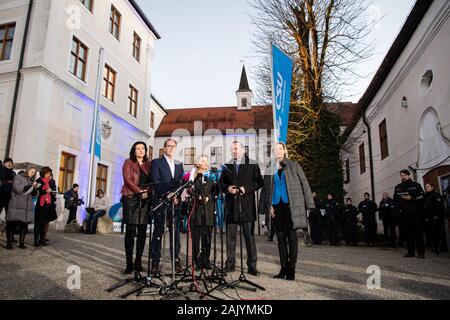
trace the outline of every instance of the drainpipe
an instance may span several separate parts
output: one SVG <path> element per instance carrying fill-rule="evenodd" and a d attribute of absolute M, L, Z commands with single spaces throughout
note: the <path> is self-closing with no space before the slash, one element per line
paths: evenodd
<path fill-rule="evenodd" d="M 25 27 L 19 63 L 16 78 L 15 90 L 14 94 L 12 107 L 7 139 L 5 154 L 5 158 L 9 157 L 10 153 L 14 123 L 15 115 L 17 107 L 18 96 L 20 85 L 21 76 L 21 72 L 23 65 L 25 55 L 25 51 L 28 38 L 28 31 L 30 23 L 33 4 L 33 0 L 29 0 L 27 17 Z"/>
<path fill-rule="evenodd" d="M 375 203 L 376 201 L 375 189 L 374 172 L 373 149 L 372 142 L 372 137 L 371 128 L 366 116 L 366 112 L 365 109 L 362 113 L 362 118 L 363 122 L 367 129 L 368 139 L 369 152 L 370 170 L 370 175 L 371 191 L 372 199 Z"/>

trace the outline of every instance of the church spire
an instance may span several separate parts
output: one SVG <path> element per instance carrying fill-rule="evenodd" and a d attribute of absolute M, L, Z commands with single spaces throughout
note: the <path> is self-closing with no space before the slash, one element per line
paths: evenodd
<path fill-rule="evenodd" d="M 253 94 L 251 89 L 250 89 L 248 81 L 245 66 L 245 64 L 242 69 L 240 83 L 238 91 L 236 92 L 237 102 L 237 109 L 240 110 L 246 111 L 247 110 L 251 110 L 252 106 L 252 102 Z"/>
<path fill-rule="evenodd" d="M 249 86 L 246 73 L 245 65 L 244 64 L 242 71 L 238 92 L 247 92 L 252 90 L 249 87 Z"/>

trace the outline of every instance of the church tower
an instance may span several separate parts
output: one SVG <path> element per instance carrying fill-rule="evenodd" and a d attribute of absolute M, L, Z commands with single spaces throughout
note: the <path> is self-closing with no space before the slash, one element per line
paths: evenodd
<path fill-rule="evenodd" d="M 251 110 L 252 106 L 252 103 L 253 93 L 249 86 L 246 73 L 245 66 L 243 66 L 240 82 L 239 88 L 237 92 L 236 91 L 237 103 L 237 109 L 240 110 Z"/>

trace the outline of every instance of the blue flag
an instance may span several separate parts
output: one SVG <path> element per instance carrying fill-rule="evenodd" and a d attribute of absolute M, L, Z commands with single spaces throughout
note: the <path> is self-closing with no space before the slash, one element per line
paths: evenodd
<path fill-rule="evenodd" d="M 96 113 L 94 108 L 94 111 L 96 119 L 94 123 L 95 123 L 95 127 L 91 130 L 96 130 L 95 137 L 94 151 L 94 155 L 98 157 L 100 161 L 101 159 L 101 123 L 99 114 L 99 110 L 100 108 L 99 107 Z M 89 154 L 90 153 L 92 152 L 92 141 L 91 141 Z"/>
<path fill-rule="evenodd" d="M 277 47 L 272 44 L 272 68 L 273 102 L 274 124 L 276 135 L 276 142 L 282 142 L 287 143 L 288 127 L 290 108 L 291 89 L 292 81 L 293 63 L 292 59 Z"/>

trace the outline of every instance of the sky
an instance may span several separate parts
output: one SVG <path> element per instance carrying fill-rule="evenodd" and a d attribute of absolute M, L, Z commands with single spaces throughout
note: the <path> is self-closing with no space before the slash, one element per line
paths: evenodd
<path fill-rule="evenodd" d="M 166 0 L 162 1 L 150 0 L 138 0 L 139 4 L 162 37 L 156 43 L 152 79 L 152 92 L 167 109 L 178 108 L 230 106 L 236 105 L 235 91 L 238 89 L 243 60 L 246 66 L 250 87 L 253 91 L 257 90 L 254 75 L 258 61 L 253 50 L 252 40 L 255 27 L 251 22 L 252 9 L 247 0 Z M 369 6 L 368 17 L 382 17 L 381 21 L 374 29 L 370 36 L 376 43 L 375 54 L 371 59 L 358 67 L 365 74 L 371 74 L 365 79 L 360 80 L 352 93 L 348 92 L 349 97 L 343 100 L 357 102 L 364 92 L 405 21 L 416 0 L 373 0 Z"/>

